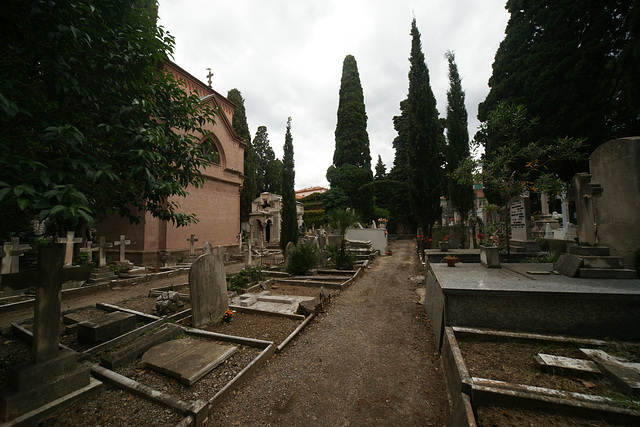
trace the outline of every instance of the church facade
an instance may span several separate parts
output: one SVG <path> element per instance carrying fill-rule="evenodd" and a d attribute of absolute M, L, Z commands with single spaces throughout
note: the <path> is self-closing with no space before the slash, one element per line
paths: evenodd
<path fill-rule="evenodd" d="M 237 247 L 238 235 L 240 231 L 240 190 L 244 180 L 244 151 L 247 144 L 235 135 L 231 125 L 235 105 L 215 91 L 172 62 L 166 62 L 165 69 L 173 74 L 176 79 L 187 92 L 195 92 L 205 102 L 221 110 L 213 125 L 207 125 L 212 135 L 202 142 L 210 145 L 219 155 L 219 162 L 202 170 L 206 182 L 200 188 L 188 187 L 188 197 L 173 199 L 179 203 L 182 212 L 196 214 L 199 221 L 191 226 L 177 228 L 171 223 L 154 218 L 148 213 L 144 213 L 144 221 L 137 225 L 129 223 L 127 219 L 116 217 L 111 217 L 97 225 L 98 236 L 107 236 L 107 242 L 119 240 L 119 236 L 124 234 L 131 244 L 126 247 L 126 258 L 138 265 L 159 265 L 168 250 L 175 259 L 189 254 L 191 244 L 188 240 L 193 233 L 198 240 L 195 245 L 198 253 L 206 242 L 210 242 L 213 246 Z"/>

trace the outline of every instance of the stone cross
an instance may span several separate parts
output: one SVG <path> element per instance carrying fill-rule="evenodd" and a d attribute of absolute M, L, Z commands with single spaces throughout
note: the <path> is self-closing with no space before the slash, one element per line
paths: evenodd
<path fill-rule="evenodd" d="M 2 249 L 3 249 L 2 262 L 1 274 L 6 274 L 19 272 L 19 256 L 20 256 L 29 250 L 31 250 L 31 246 L 26 244 L 20 245 L 19 241 L 19 237 L 12 237 L 11 242 L 5 242 Z"/>
<path fill-rule="evenodd" d="M 186 240 L 190 242 L 190 256 L 195 256 L 195 242 L 199 241 L 197 240 L 199 239 L 195 238 L 195 234 L 191 234 L 190 238 L 186 239 Z"/>
<path fill-rule="evenodd" d="M 35 363 L 40 363 L 55 357 L 58 353 L 61 304 L 62 275 L 63 257 L 66 251 L 58 247 L 46 247 L 41 249 L 39 254 L 40 268 L 40 282 L 36 289 L 36 295 L 34 311 L 33 354 Z"/>
<path fill-rule="evenodd" d="M 99 238 L 99 265 L 97 266 L 101 267 L 99 268 L 106 267 L 106 249 L 114 246 L 113 245 L 112 243 L 107 243 L 106 241 L 106 237 L 103 236 Z"/>
<path fill-rule="evenodd" d="M 75 238 L 75 231 L 67 231 L 67 238 L 57 238 L 56 243 L 64 243 L 65 250 L 64 267 L 68 267 L 72 265 L 73 257 L 73 250 L 74 244 L 78 243 L 82 243 L 82 238 Z"/>
<path fill-rule="evenodd" d="M 578 238 L 580 244 L 593 246 L 597 245 L 595 209 L 593 202 L 593 198 L 597 198 L 602 195 L 603 189 L 601 185 L 591 182 L 591 175 L 587 173 L 579 173 L 574 176 L 574 186 L 571 190 L 570 197 L 575 200 L 578 223 Z"/>
<path fill-rule="evenodd" d="M 548 216 L 550 215 L 549 208 L 549 198 L 547 194 L 546 193 L 542 193 L 540 194 L 541 202 L 541 212 L 543 216 Z"/>
<path fill-rule="evenodd" d="M 93 258 L 93 252 L 100 251 L 100 247 L 98 246 L 93 246 L 92 242 L 91 240 L 87 240 L 84 248 L 80 248 L 80 252 L 88 253 L 89 258 L 89 262 L 92 262 Z"/>
<path fill-rule="evenodd" d="M 131 244 L 131 241 L 125 239 L 125 235 L 120 235 L 120 240 L 113 243 L 113 245 L 118 246 L 120 246 L 119 251 L 120 258 L 119 259 L 120 262 L 126 262 L 125 253 L 125 246 Z"/>

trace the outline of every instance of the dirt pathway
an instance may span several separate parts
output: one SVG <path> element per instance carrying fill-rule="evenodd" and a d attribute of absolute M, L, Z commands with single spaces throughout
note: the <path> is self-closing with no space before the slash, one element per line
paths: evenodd
<path fill-rule="evenodd" d="M 394 256 L 378 258 L 370 270 L 330 303 L 326 313 L 322 314 L 289 346 L 256 373 L 214 412 L 208 425 L 245 425 L 254 426 L 277 425 L 339 426 L 358 425 L 394 426 L 399 425 L 445 425 L 448 414 L 448 404 L 433 337 L 422 305 L 416 303 L 415 285 L 408 278 L 421 272 L 411 241 L 401 240 L 392 245 Z"/>

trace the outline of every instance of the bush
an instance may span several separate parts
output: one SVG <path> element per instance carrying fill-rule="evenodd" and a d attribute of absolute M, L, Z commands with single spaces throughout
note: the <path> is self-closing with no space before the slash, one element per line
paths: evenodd
<path fill-rule="evenodd" d="M 318 261 L 318 255 L 316 246 L 310 242 L 296 245 L 289 253 L 286 271 L 291 274 L 296 275 L 305 275 L 310 270 L 316 266 Z"/>
<path fill-rule="evenodd" d="M 227 284 L 227 289 L 230 291 L 234 291 L 239 292 L 244 290 L 249 283 L 253 283 L 257 282 L 266 278 L 266 274 L 262 271 L 261 267 L 253 267 L 249 269 L 244 269 L 230 279 Z"/>
<path fill-rule="evenodd" d="M 325 251 L 330 263 L 335 269 L 342 270 L 352 270 L 356 260 L 356 255 L 336 245 L 328 246 Z"/>

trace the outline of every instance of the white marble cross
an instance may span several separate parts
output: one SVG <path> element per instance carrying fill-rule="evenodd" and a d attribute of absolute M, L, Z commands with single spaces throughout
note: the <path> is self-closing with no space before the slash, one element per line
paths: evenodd
<path fill-rule="evenodd" d="M 65 250 L 64 267 L 68 267 L 72 265 L 73 257 L 73 250 L 74 244 L 82 242 L 82 238 L 75 238 L 75 231 L 67 231 L 67 238 L 57 238 L 56 243 L 64 243 Z"/>
<path fill-rule="evenodd" d="M 106 249 L 109 248 L 113 247 L 113 243 L 107 243 L 106 241 L 106 237 L 103 236 L 99 238 L 100 243 L 99 244 L 99 262 L 98 266 L 102 268 L 106 266 Z"/>
<path fill-rule="evenodd" d="M 86 240 L 85 247 L 81 248 L 80 247 L 80 252 L 87 253 L 89 258 L 89 262 L 92 262 L 93 258 L 93 252 L 100 251 L 100 247 L 98 246 L 93 246 L 92 243 L 94 243 L 90 240 Z"/>
<path fill-rule="evenodd" d="M 124 262 L 126 261 L 125 254 L 125 246 L 131 244 L 131 241 L 125 239 L 125 235 L 120 235 L 120 240 L 113 243 L 114 246 L 120 246 L 119 251 L 120 258 L 119 260 L 120 262 Z"/>
<path fill-rule="evenodd" d="M 191 234 L 191 237 L 187 239 L 186 240 L 190 242 L 190 256 L 195 256 L 195 242 L 199 241 L 197 240 L 199 239 L 195 238 L 195 234 Z"/>

